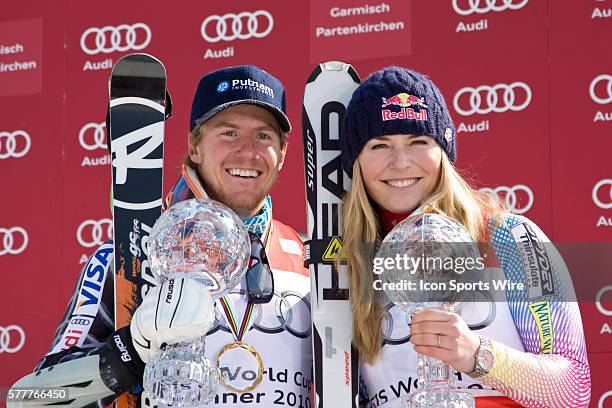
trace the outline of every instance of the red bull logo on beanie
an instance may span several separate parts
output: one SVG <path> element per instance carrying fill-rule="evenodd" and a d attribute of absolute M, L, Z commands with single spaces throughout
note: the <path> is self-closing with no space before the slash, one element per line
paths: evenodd
<path fill-rule="evenodd" d="M 401 110 L 398 112 L 387 109 L 383 109 L 381 112 L 383 121 L 408 119 L 412 120 L 425 121 L 427 120 L 427 112 L 426 110 L 427 106 L 424 101 L 424 100 L 416 96 L 405 93 L 399 93 L 389 98 L 382 98 L 383 101 L 382 106 L 384 108 L 393 105 L 401 107 Z M 415 107 L 419 110 L 416 111 L 411 107 Z"/>
<path fill-rule="evenodd" d="M 423 109 L 419 111 L 416 111 L 410 108 L 401 108 L 400 112 L 394 112 L 390 110 L 386 109 L 382 109 L 382 121 L 396 120 L 409 119 L 420 121 L 427 121 L 427 111 Z"/>
<path fill-rule="evenodd" d="M 394 105 L 402 107 L 408 107 L 415 106 L 423 108 L 428 108 L 424 101 L 420 98 L 410 94 L 406 93 L 399 93 L 393 97 L 387 98 L 382 97 L 383 101 L 382 107 L 386 107 L 390 105 Z"/>

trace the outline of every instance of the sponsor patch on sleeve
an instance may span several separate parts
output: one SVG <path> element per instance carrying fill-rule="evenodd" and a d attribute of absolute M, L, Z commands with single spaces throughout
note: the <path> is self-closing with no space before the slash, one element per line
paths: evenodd
<path fill-rule="evenodd" d="M 302 252 L 298 242 L 280 237 L 279 236 L 279 240 L 281 248 L 284 252 L 300 256 L 302 256 Z"/>
<path fill-rule="evenodd" d="M 552 327 L 552 321 L 550 303 L 546 301 L 539 301 L 541 302 L 530 303 L 529 308 L 538 328 L 540 343 L 540 349 L 542 354 L 553 354 L 554 338 Z"/>
<path fill-rule="evenodd" d="M 80 347 L 86 339 L 92 324 L 99 310 L 104 284 L 108 274 L 110 265 L 113 260 L 113 247 L 112 243 L 105 243 L 98 248 L 85 267 L 82 280 L 79 289 L 77 301 L 64 332 L 49 354 L 57 353 L 72 347 Z"/>
<path fill-rule="evenodd" d="M 551 295 L 555 294 L 551 263 L 544 244 L 542 240 L 538 237 L 536 231 L 528 223 L 522 222 L 511 228 L 510 232 L 514 238 L 521 256 L 522 263 L 528 290 L 528 296 L 529 300 Z"/>

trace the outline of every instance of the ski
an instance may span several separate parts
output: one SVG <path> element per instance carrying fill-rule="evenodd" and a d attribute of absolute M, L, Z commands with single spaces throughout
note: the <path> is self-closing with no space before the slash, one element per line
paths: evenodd
<path fill-rule="evenodd" d="M 340 218 L 342 198 L 350 186 L 350 177 L 342 170 L 339 141 L 339 131 L 346 108 L 353 92 L 361 81 L 351 65 L 336 61 L 319 64 L 313 71 L 306 82 L 302 116 L 307 209 L 307 232 L 308 240 L 305 244 L 305 263 L 310 269 L 312 315 L 314 406 L 319 408 L 358 407 L 358 355 L 352 344 L 352 318 L 349 300 L 348 281 L 345 267 L 336 268 L 333 261 L 342 248 Z"/>
<path fill-rule="evenodd" d="M 166 83 L 165 68 L 159 60 L 147 54 L 130 54 L 120 59 L 113 68 L 110 83 L 110 143 L 112 159 L 112 187 L 115 267 L 115 327 L 119 328 L 128 325 L 136 308 L 150 288 L 157 285 L 147 262 L 147 241 L 151 228 L 161 213 L 163 186 L 162 181 Z M 124 392 L 117 400 L 116 406 L 122 408 L 136 408 L 140 406 L 139 396 Z"/>

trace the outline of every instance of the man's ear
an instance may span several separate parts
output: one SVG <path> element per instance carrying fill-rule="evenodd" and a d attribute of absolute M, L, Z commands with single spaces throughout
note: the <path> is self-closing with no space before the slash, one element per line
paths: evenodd
<path fill-rule="evenodd" d="M 197 147 L 189 143 L 188 148 L 188 152 L 189 156 L 192 161 L 193 162 L 197 164 L 201 164 L 201 161 L 200 156 L 198 153 Z"/>
<path fill-rule="evenodd" d="M 279 160 L 279 171 L 282 169 L 286 156 L 288 146 L 288 142 L 285 142 L 284 146 L 281 148 Z"/>

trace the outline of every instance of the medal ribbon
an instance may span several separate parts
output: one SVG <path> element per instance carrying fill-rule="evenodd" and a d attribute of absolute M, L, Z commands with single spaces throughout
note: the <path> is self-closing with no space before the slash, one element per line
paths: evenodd
<path fill-rule="evenodd" d="M 220 303 L 224 311 L 227 320 L 231 330 L 233 334 L 237 341 L 241 341 L 247 328 L 249 325 L 251 319 L 253 307 L 253 303 L 249 301 L 247 307 L 246 311 L 239 329 L 238 330 L 237 324 L 230 307 L 226 298 L 225 297 L 220 299 Z"/>
<path fill-rule="evenodd" d="M 238 322 L 235 317 L 230 305 L 229 294 L 219 299 L 220 304 L 223 310 L 231 332 L 237 342 L 241 342 L 244 335 L 250 328 L 252 321 L 251 321 L 254 305 L 249 299 L 241 322 Z M 271 223 L 268 224 L 264 232 L 264 245 L 267 250 L 271 229 Z"/>

